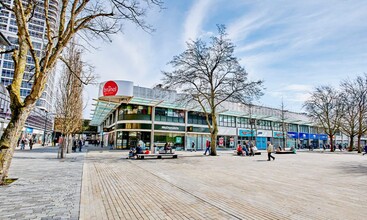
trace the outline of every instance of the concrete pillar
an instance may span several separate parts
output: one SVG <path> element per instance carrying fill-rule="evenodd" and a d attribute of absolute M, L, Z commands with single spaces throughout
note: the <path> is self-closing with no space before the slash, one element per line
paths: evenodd
<path fill-rule="evenodd" d="M 154 147 L 154 131 L 155 115 L 155 106 L 152 107 L 151 116 L 151 137 L 150 139 L 151 151 L 153 154 L 156 153 L 156 149 Z"/>

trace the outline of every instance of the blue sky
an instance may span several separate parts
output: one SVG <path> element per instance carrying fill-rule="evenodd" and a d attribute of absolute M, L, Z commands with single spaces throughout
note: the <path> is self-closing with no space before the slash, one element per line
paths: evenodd
<path fill-rule="evenodd" d="M 157 30 L 153 33 L 149 34 L 132 25 L 126 24 L 122 33 L 114 36 L 111 43 L 93 42 L 99 49 L 86 53 L 85 59 L 96 67 L 96 72 L 99 76 L 99 81 L 114 80 L 118 79 L 134 81 L 135 85 L 150 87 L 160 83 L 162 76 L 161 71 L 170 68 L 166 65 L 172 58 L 185 50 L 185 42 L 190 39 L 205 38 L 216 32 L 216 24 L 222 24 L 226 25 L 229 37 L 236 46 L 235 54 L 246 69 L 251 79 L 263 79 L 265 83 L 264 95 L 257 104 L 273 107 L 279 107 L 283 97 L 286 108 L 293 111 L 303 111 L 302 105 L 314 87 L 321 84 L 338 86 L 340 80 L 367 72 L 367 1 L 363 0 L 276 0 L 192 0 L 179 0 L 171 1 L 165 0 L 165 10 L 159 11 L 150 11 L 146 20 Z M 87 86 L 85 97 L 88 102 L 88 106 L 85 110 L 84 117 L 89 118 L 92 100 L 98 96 L 98 88 L 94 86 Z"/>

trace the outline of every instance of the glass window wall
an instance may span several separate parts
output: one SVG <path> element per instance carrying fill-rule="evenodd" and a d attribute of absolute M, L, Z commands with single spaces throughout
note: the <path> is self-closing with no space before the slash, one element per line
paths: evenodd
<path fill-rule="evenodd" d="M 165 108 L 161 108 L 157 107 L 155 110 L 155 121 L 173 122 L 180 123 L 184 123 L 185 121 L 185 112 L 182 110 L 173 109 Z"/>
<path fill-rule="evenodd" d="M 196 124 L 207 125 L 206 117 L 204 113 L 196 112 L 190 112 L 192 111 L 188 112 L 188 123 L 191 124 Z M 209 122 L 212 123 L 212 120 L 210 116 L 209 117 Z"/>
<path fill-rule="evenodd" d="M 121 105 L 119 109 L 119 115 L 118 119 L 121 120 L 151 120 L 151 113 L 152 107 L 148 106 L 138 105 L 133 105 L 131 104 L 127 105 L 123 104 L 125 105 Z"/>
<path fill-rule="evenodd" d="M 223 115 L 219 115 L 219 126 L 228 127 L 236 127 L 236 117 L 234 116 Z"/>

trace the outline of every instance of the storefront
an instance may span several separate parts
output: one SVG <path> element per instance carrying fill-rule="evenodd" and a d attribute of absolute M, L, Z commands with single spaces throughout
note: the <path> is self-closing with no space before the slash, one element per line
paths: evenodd
<path fill-rule="evenodd" d="M 287 147 L 291 148 L 294 147 L 294 148 L 297 147 L 297 146 L 299 142 L 298 143 L 299 134 L 296 132 L 287 132 L 288 139 L 287 140 Z"/>
<path fill-rule="evenodd" d="M 270 130 L 257 130 L 256 141 L 256 146 L 258 149 L 259 150 L 265 150 L 267 146 L 267 142 L 270 141 L 271 141 L 272 135 L 272 131 Z"/>
<path fill-rule="evenodd" d="M 238 139 L 237 143 L 242 145 L 243 146 L 244 146 L 246 142 L 250 141 L 254 141 L 255 143 L 256 139 L 255 138 L 256 134 L 256 130 L 253 129 L 252 131 L 249 129 L 238 129 Z"/>
<path fill-rule="evenodd" d="M 309 144 L 309 134 L 307 133 L 299 133 L 300 145 L 301 148 L 308 148 Z"/>
<path fill-rule="evenodd" d="M 194 144 L 195 150 L 204 150 L 206 146 L 206 141 L 208 140 L 210 141 L 211 140 L 209 128 L 207 126 L 203 127 L 205 126 L 198 127 L 200 126 L 189 126 L 187 127 L 186 146 L 185 150 L 193 150 L 192 147 L 193 143 Z"/>
<path fill-rule="evenodd" d="M 279 148 L 279 147 L 283 148 L 284 146 L 283 142 L 284 138 L 283 132 L 279 131 L 273 131 L 273 144 L 274 148 Z"/>
<path fill-rule="evenodd" d="M 309 134 L 310 144 L 310 145 L 313 149 L 318 148 L 319 144 L 319 138 L 318 140 L 319 136 L 316 134 Z"/>
<path fill-rule="evenodd" d="M 320 134 L 318 135 L 319 143 L 319 148 L 323 148 L 324 145 L 327 145 L 328 137 L 328 135 L 324 134 Z"/>

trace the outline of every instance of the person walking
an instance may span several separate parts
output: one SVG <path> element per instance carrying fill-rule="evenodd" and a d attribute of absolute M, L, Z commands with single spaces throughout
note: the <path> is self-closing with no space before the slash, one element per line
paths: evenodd
<path fill-rule="evenodd" d="M 194 151 L 196 152 L 195 144 L 193 140 L 191 147 L 191 152 Z"/>
<path fill-rule="evenodd" d="M 210 154 L 210 142 L 208 139 L 206 142 L 206 149 L 204 155 L 206 155 L 207 151 L 209 156 Z"/>
<path fill-rule="evenodd" d="M 274 148 L 270 141 L 268 141 L 267 146 L 268 160 L 268 161 L 272 160 L 269 158 L 273 158 L 271 159 L 275 160 L 275 156 L 274 158 L 271 154 L 274 150 Z"/>
<path fill-rule="evenodd" d="M 83 142 L 80 138 L 78 142 L 79 152 L 83 151 L 82 150 Z"/>
<path fill-rule="evenodd" d="M 366 151 L 362 154 L 364 155 L 367 154 L 367 143 L 364 147 L 364 151 Z"/>
<path fill-rule="evenodd" d="M 26 138 L 22 137 L 21 142 L 21 150 L 24 150 L 25 148 L 25 139 Z"/>
<path fill-rule="evenodd" d="M 32 136 L 29 140 L 29 144 L 30 150 L 32 150 L 34 141 L 33 140 Z"/>

